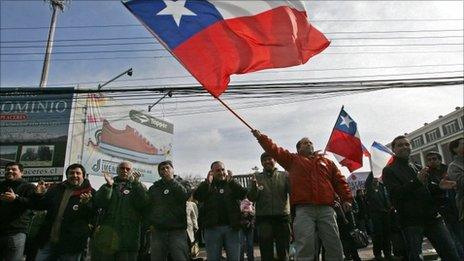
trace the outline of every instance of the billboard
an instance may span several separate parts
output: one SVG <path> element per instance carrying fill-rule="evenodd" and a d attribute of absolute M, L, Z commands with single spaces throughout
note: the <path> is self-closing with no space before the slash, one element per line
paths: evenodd
<path fill-rule="evenodd" d="M 157 171 L 157 166 L 160 162 L 171 159 L 172 137 L 174 129 L 173 124 L 164 120 L 156 118 L 142 111 L 134 110 L 134 106 L 121 100 L 117 100 L 110 97 L 106 97 L 101 94 L 89 94 L 87 101 L 87 108 L 83 150 L 82 151 L 82 163 L 86 168 L 90 175 L 101 176 L 106 172 L 116 175 L 117 165 L 122 161 L 129 161 L 133 163 L 134 170 L 140 173 L 142 182 L 153 182 L 159 179 Z"/>
<path fill-rule="evenodd" d="M 31 182 L 40 180 L 49 181 L 61 181 L 63 176 L 70 121 L 73 99 L 73 88 L 66 88 L 54 89 L 54 94 L 47 94 L 29 89 L 14 89 L 2 88 L 0 100 L 0 179 L 4 179 L 4 166 L 9 162 L 20 162 L 24 167 L 23 178 Z"/>

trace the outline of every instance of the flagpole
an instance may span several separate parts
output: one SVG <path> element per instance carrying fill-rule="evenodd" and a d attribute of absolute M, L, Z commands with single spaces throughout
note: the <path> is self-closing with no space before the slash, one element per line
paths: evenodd
<path fill-rule="evenodd" d="M 225 107 L 234 115 L 243 123 L 251 130 L 254 130 L 246 121 L 235 112 L 223 101 L 218 97 L 217 97 L 213 95 L 213 97 L 214 97 Z"/>
<path fill-rule="evenodd" d="M 342 105 L 342 108 L 340 110 L 339 115 L 338 115 L 334 124 L 334 128 L 333 126 L 332 131 L 329 137 L 329 140 L 328 140 L 324 149 L 324 153 L 325 155 L 327 150 L 327 146 L 330 140 L 330 138 L 332 135 L 337 123 L 339 117 L 344 108 L 344 105 Z"/>

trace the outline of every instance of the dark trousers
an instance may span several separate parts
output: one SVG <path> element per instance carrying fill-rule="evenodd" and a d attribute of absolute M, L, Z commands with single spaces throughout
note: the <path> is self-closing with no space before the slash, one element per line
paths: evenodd
<path fill-rule="evenodd" d="M 408 246 L 409 254 L 409 261 L 421 261 L 422 248 L 422 244 L 424 235 L 428 238 L 432 245 L 435 249 L 442 260 L 447 261 L 455 261 L 459 260 L 455 245 L 448 230 L 447 229 L 443 221 L 442 221 L 424 226 L 409 226 L 404 228 L 404 231 Z"/>
<path fill-rule="evenodd" d="M 277 255 L 278 260 L 289 260 L 289 254 L 290 232 L 290 225 L 287 221 L 277 220 L 270 220 L 260 220 L 257 224 L 257 230 L 261 257 L 263 261 L 270 261 L 274 260 L 274 241 L 276 245 Z"/>
<path fill-rule="evenodd" d="M 381 257 L 383 252 L 385 257 L 391 256 L 391 238 L 390 234 L 391 226 L 390 213 L 384 212 L 371 212 L 373 227 L 373 233 L 372 237 L 373 245 L 373 253 L 375 257 Z"/>

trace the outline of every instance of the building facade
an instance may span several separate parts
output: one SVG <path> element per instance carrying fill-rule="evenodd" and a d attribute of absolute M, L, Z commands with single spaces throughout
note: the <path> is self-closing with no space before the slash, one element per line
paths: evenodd
<path fill-rule="evenodd" d="M 439 116 L 438 119 L 430 123 L 425 123 L 424 126 L 410 133 L 404 135 L 410 140 L 412 148 L 411 157 L 413 161 L 424 166 L 426 165 L 425 158 L 426 154 L 431 151 L 437 151 L 442 155 L 444 164 L 449 164 L 452 159 L 451 153 L 449 151 L 448 146 L 451 141 L 456 139 L 459 137 L 464 137 L 464 108 L 456 107 L 454 111 L 444 116 Z"/>

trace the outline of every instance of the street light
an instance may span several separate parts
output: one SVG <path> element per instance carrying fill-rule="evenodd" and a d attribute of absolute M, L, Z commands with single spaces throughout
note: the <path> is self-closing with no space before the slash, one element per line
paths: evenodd
<path fill-rule="evenodd" d="M 111 82 L 126 74 L 129 76 L 132 76 L 133 74 L 133 69 L 131 68 L 127 70 L 118 75 L 105 83 L 101 84 L 98 85 L 98 90 L 99 90 L 104 86 L 105 86 Z"/>

